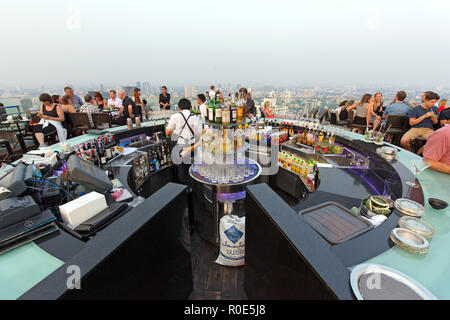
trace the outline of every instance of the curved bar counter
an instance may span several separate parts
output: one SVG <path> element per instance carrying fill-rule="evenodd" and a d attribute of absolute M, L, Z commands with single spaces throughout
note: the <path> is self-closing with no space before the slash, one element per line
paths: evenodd
<path fill-rule="evenodd" d="M 347 168 L 320 168 L 321 183 L 317 190 L 306 199 L 288 208 L 285 203 L 293 199 L 283 196 L 285 202 L 272 190 L 263 185 L 249 186 L 247 200 L 248 204 L 247 216 L 245 288 L 249 298 L 275 299 L 324 298 L 354 299 L 349 280 L 351 268 L 362 263 L 377 263 L 399 270 L 422 284 L 440 299 L 450 299 L 450 261 L 447 257 L 447 248 L 450 243 L 450 208 L 435 210 L 428 203 L 428 198 L 437 198 L 448 201 L 450 197 L 450 176 L 430 170 L 426 170 L 418 175 L 419 188 L 411 188 L 405 182 L 414 180 L 413 170 L 411 160 L 420 158 L 416 155 L 394 146 L 399 149 L 397 162 L 388 162 L 376 153 L 377 146 L 363 142 L 363 136 L 355 133 L 349 133 L 349 138 L 337 138 L 336 141 L 362 154 L 370 160 L 369 169 Z M 368 194 L 382 194 L 387 184 L 393 199 L 407 197 L 425 206 L 425 214 L 421 218 L 435 227 L 435 235 L 430 241 L 429 252 L 423 255 L 417 255 L 406 252 L 393 244 L 389 237 L 391 230 L 396 227 L 402 214 L 395 209 L 385 222 L 376 228 L 343 243 L 331 245 L 311 228 L 297 213 L 301 210 L 328 201 L 335 201 L 348 208 L 355 207 L 359 208 L 361 200 Z M 259 225 L 257 230 L 250 225 Z"/>
<path fill-rule="evenodd" d="M 201 216 L 197 211 L 211 210 L 214 193 L 220 195 L 219 204 L 230 200 L 230 192 L 237 192 L 242 198 L 232 199 L 238 211 L 246 212 L 246 256 L 244 288 L 249 299 L 355 299 L 350 284 L 350 272 L 357 264 L 374 263 L 393 268 L 413 278 L 427 288 L 439 299 L 450 299 L 450 261 L 447 257 L 447 248 L 450 243 L 450 208 L 435 211 L 428 203 L 428 198 L 438 198 L 448 202 L 450 193 L 450 176 L 427 169 L 416 177 L 421 187 L 412 189 L 405 183 L 414 179 L 411 161 L 420 157 L 399 148 L 398 161 L 388 162 L 378 155 L 375 146 L 361 141 L 362 135 L 350 132 L 347 138 L 336 137 L 336 141 L 364 157 L 366 166 L 357 167 L 339 166 L 338 160 L 328 161 L 330 165 L 319 168 L 321 182 L 314 192 L 306 194 L 300 201 L 261 182 L 268 180 L 260 176 L 244 189 L 227 189 L 223 195 L 206 183 L 195 180 L 193 197 L 188 201 L 187 187 L 164 182 L 164 187 L 135 206 L 88 241 L 81 241 L 62 229 L 49 236 L 35 241 L 37 246 L 61 261 L 62 265 L 20 295 L 11 298 L 34 299 L 148 298 L 155 299 L 187 299 L 192 291 L 193 281 L 191 261 L 188 212 L 193 208 L 194 220 Z M 298 215 L 299 211 L 327 201 L 337 202 L 347 208 L 358 207 L 367 194 L 380 194 L 390 192 L 392 198 L 410 198 L 424 205 L 426 213 L 420 218 L 435 227 L 435 235 L 430 241 L 429 251 L 423 255 L 414 255 L 395 246 L 389 238 L 390 231 L 397 226 L 401 214 L 394 210 L 383 224 L 353 239 L 334 245 L 327 242 Z M 68 290 L 66 284 L 68 265 L 77 265 L 81 267 L 82 290 Z M 126 179 L 131 165 L 116 167 L 115 175 L 133 193 Z M 73 146 L 97 138 L 99 135 L 87 134 L 67 140 Z M 142 130 L 161 131 L 165 121 L 142 123 Z M 217 233 L 210 232 L 217 227 L 218 215 L 205 232 L 211 235 L 209 242 L 216 242 Z M 125 126 L 105 130 L 118 136 L 129 129 Z M 122 279 L 115 285 L 109 282 L 110 276 Z M 57 143 L 50 148 L 55 151 L 62 151 Z M 219 212 L 227 212 L 225 205 Z M 129 275 L 123 270 L 133 270 Z"/>

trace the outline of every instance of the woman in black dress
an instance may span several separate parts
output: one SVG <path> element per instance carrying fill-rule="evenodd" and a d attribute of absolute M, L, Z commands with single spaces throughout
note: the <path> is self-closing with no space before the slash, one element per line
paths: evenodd
<path fill-rule="evenodd" d="M 39 99 L 42 103 L 40 111 L 38 115 L 41 119 L 60 122 L 62 123 L 64 120 L 64 114 L 62 110 L 60 105 L 53 103 L 52 97 L 48 94 L 45 93 L 40 95 Z M 45 135 L 46 135 L 58 132 L 56 128 L 52 123 L 48 123 L 44 128 L 44 124 L 39 124 L 34 127 L 34 133 L 40 147 L 45 147 L 45 140 L 44 142 Z"/>
<path fill-rule="evenodd" d="M 94 93 L 95 103 L 99 110 L 99 112 L 102 112 L 107 105 L 107 104 L 106 100 L 105 100 L 100 92 L 97 91 Z"/>
<path fill-rule="evenodd" d="M 167 93 L 167 88 L 166 86 L 162 86 L 161 90 L 162 92 L 159 97 L 159 102 L 161 110 L 170 110 L 170 94 Z"/>

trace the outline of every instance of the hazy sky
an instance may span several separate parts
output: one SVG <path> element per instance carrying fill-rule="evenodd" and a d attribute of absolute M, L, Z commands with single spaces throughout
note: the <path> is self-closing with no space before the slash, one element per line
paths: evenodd
<path fill-rule="evenodd" d="M 384 85 L 450 86 L 450 0 L 375 0 L 239 0 L 160 0 L 102 0 L 38 0 L 0 0 L 0 85 L 100 84 L 133 84 L 139 80 L 148 80 L 153 84 L 188 85 L 192 84 L 227 83 L 286 85 Z"/>

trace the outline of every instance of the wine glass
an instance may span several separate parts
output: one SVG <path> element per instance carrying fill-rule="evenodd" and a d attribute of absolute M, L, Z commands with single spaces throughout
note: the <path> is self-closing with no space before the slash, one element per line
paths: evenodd
<path fill-rule="evenodd" d="M 412 188 L 417 188 L 420 186 L 417 182 L 416 184 L 417 176 L 419 174 L 430 167 L 432 165 L 431 164 L 424 162 L 422 161 L 424 160 L 411 160 L 411 163 L 414 170 L 414 181 L 406 181 L 406 184 Z"/>

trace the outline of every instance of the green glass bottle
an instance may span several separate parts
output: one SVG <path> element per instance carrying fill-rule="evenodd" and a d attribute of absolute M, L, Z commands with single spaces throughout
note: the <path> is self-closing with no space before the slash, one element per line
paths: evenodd
<path fill-rule="evenodd" d="M 207 121 L 210 122 L 215 122 L 215 108 L 214 99 L 212 96 L 209 100 L 208 111 Z"/>
<path fill-rule="evenodd" d="M 217 94 L 216 102 L 215 107 L 215 123 L 220 124 L 222 123 L 222 107 L 220 99 L 220 96 Z"/>

